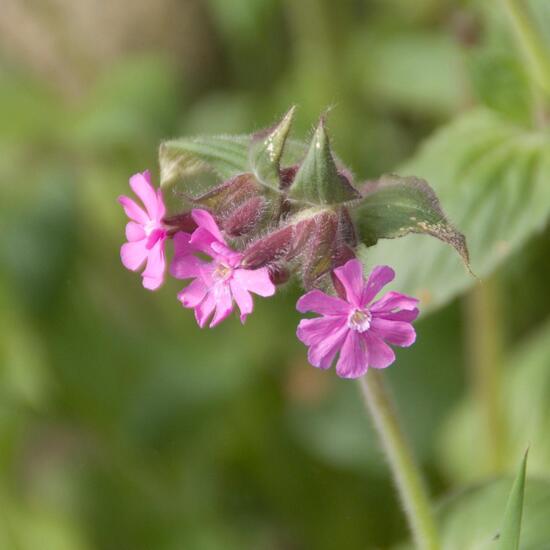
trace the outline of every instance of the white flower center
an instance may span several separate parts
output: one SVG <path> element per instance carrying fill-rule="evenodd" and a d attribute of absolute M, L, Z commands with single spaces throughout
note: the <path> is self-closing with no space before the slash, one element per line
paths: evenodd
<path fill-rule="evenodd" d="M 153 231 L 157 228 L 157 222 L 153 221 L 155 220 L 150 220 L 144 227 L 144 229 L 146 237 L 149 237 Z"/>
<path fill-rule="evenodd" d="M 217 266 L 212 275 L 215 282 L 225 281 L 231 276 L 233 269 L 225 264 L 220 263 Z"/>
<path fill-rule="evenodd" d="M 348 318 L 348 327 L 353 330 L 362 333 L 366 331 L 370 328 L 372 316 L 368 310 L 364 309 L 354 309 L 350 314 Z"/>

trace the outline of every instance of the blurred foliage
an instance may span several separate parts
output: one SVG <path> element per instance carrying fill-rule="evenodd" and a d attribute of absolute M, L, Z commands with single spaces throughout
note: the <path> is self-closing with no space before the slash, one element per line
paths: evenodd
<path fill-rule="evenodd" d="M 547 217 L 548 130 L 532 132 L 532 102 L 521 57 L 497 8 L 484 2 L 316 0 L 212 0 L 185 11 L 187 28 L 201 29 L 177 54 L 159 40 L 158 47 L 127 46 L 93 70 L 82 66 L 79 95 L 67 94 L 63 82 L 32 71 L 14 49 L 0 55 L 0 536 L 0 548 L 60 550 L 162 550 L 387 548 L 406 537 L 405 525 L 384 464 L 354 385 L 308 367 L 305 351 L 295 339 L 297 289 L 291 286 L 272 300 L 261 301 L 244 328 L 233 318 L 212 332 L 200 330 L 175 299 L 178 283 L 170 282 L 154 296 L 118 263 L 125 219 L 115 198 L 127 190 L 128 175 L 149 167 L 156 173 L 157 146 L 162 139 L 200 133 L 244 133 L 270 124 L 291 104 L 298 104 L 296 134 L 306 138 L 321 111 L 333 104 L 328 124 L 335 148 L 360 180 L 399 168 L 428 179 L 441 195 L 443 207 L 472 242 L 473 269 L 482 277 L 498 267 L 502 314 L 498 320 L 505 344 L 503 397 L 507 438 L 505 470 L 513 473 L 528 439 L 532 445 L 528 472 L 539 476 L 527 482 L 523 532 L 525 548 L 543 548 L 547 542 L 549 454 L 548 327 L 550 262 Z M 427 471 L 433 493 L 441 496 L 465 482 L 485 478 L 480 412 L 471 394 L 464 312 L 456 298 L 468 281 L 458 259 L 447 259 L 443 246 L 416 236 L 378 246 L 365 260 L 395 264 L 403 278 L 393 288 L 427 288 L 439 309 L 418 323 L 418 345 L 398 353 L 398 364 L 388 371 L 409 437 Z M 498 528 L 511 482 L 505 479 L 477 486 L 442 504 L 442 522 L 457 548 L 469 549 Z M 546 0 L 532 0 L 542 29 L 549 15 Z M 195 53 L 213 50 L 206 63 L 196 62 Z M 439 126 L 445 126 L 417 151 L 421 142 Z"/>
<path fill-rule="evenodd" d="M 550 462 L 550 443 L 546 435 L 550 427 L 550 376 L 548 367 L 550 354 L 550 327 L 546 324 L 540 331 L 521 346 L 506 361 L 507 365 L 500 398 L 504 405 L 503 412 L 506 427 L 504 459 L 507 467 L 511 468 L 524 448 L 530 446 L 529 472 L 542 477 L 547 475 Z M 478 480 L 488 473 L 487 450 L 482 438 L 478 437 L 482 428 L 476 418 L 476 407 L 471 395 L 467 395 L 455 408 L 443 429 L 441 450 L 443 458 L 442 462 L 447 469 L 450 477 L 461 483 Z M 460 451 L 468 447 L 468 453 Z"/>

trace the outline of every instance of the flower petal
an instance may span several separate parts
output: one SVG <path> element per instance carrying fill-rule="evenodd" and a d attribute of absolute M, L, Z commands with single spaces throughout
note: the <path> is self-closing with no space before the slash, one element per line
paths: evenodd
<path fill-rule="evenodd" d="M 155 218 L 159 221 L 163 219 L 166 213 L 166 209 L 163 198 L 162 191 L 159 187 L 157 190 L 157 218 Z"/>
<path fill-rule="evenodd" d="M 190 254 L 195 253 L 196 249 L 190 242 L 191 234 L 183 231 L 179 231 L 173 236 L 174 250 L 174 255 L 177 256 Z"/>
<path fill-rule="evenodd" d="M 202 272 L 202 268 L 207 263 L 193 255 L 198 249 L 190 242 L 191 234 L 181 231 L 176 233 L 173 239 L 174 243 L 174 255 L 170 267 L 170 274 L 176 278 L 181 279 L 200 277 Z"/>
<path fill-rule="evenodd" d="M 158 240 L 155 244 L 149 251 L 146 268 L 142 274 L 144 287 L 150 290 L 155 290 L 161 286 L 163 282 L 166 264 L 164 250 L 164 240 Z"/>
<path fill-rule="evenodd" d="M 390 343 L 402 347 L 408 347 L 414 343 L 416 339 L 416 333 L 414 327 L 408 322 L 389 320 L 377 317 L 373 317 L 371 321 L 370 331 L 374 332 L 377 336 Z"/>
<path fill-rule="evenodd" d="M 342 266 L 334 269 L 334 273 L 345 289 L 347 301 L 356 306 L 361 306 L 361 298 L 364 285 L 363 267 L 361 262 L 356 259 L 352 259 Z"/>
<path fill-rule="evenodd" d="M 417 318 L 419 314 L 419 308 L 415 308 L 411 310 L 403 310 L 395 312 L 377 312 L 373 313 L 373 317 L 378 317 L 383 319 L 397 321 L 412 322 Z"/>
<path fill-rule="evenodd" d="M 156 192 L 151 183 L 151 179 L 149 170 L 144 172 L 135 174 L 131 177 L 129 182 L 130 186 L 134 192 L 140 199 L 145 207 L 150 219 L 155 220 L 159 220 L 158 211 L 158 197 Z"/>
<path fill-rule="evenodd" d="M 236 252 L 232 250 L 226 245 L 218 241 L 212 241 L 210 245 L 211 249 L 218 258 L 223 259 L 224 263 L 234 268 L 240 264 L 243 254 Z"/>
<path fill-rule="evenodd" d="M 178 298 L 184 307 L 189 308 L 194 308 L 198 306 L 204 299 L 208 291 L 208 287 L 203 283 L 201 279 L 195 279 L 186 287 L 178 294 Z"/>
<path fill-rule="evenodd" d="M 368 331 L 362 334 L 368 350 L 369 358 L 369 365 L 374 368 L 385 368 L 392 364 L 395 360 L 395 354 L 391 348 L 379 337 L 371 331 Z"/>
<path fill-rule="evenodd" d="M 368 370 L 370 358 L 370 350 L 367 349 L 366 343 L 361 333 L 353 330 L 349 330 L 344 341 L 336 367 L 337 375 L 343 378 L 357 378 L 365 374 Z"/>
<path fill-rule="evenodd" d="M 192 209 L 192 218 L 197 224 L 199 228 L 202 228 L 209 232 L 216 240 L 222 243 L 226 244 L 224 239 L 220 231 L 216 222 L 210 213 L 205 210 L 201 209 Z"/>
<path fill-rule="evenodd" d="M 122 206 L 127 216 L 132 220 L 142 225 L 146 225 L 150 221 L 148 216 L 144 210 L 139 206 L 130 198 L 126 196 L 119 196 L 118 201 Z"/>
<path fill-rule="evenodd" d="M 315 289 L 303 295 L 298 301 L 296 305 L 296 309 L 303 313 L 310 311 L 324 315 L 347 315 L 351 308 L 347 302 L 337 297 L 329 295 L 319 290 Z"/>
<path fill-rule="evenodd" d="M 395 273 L 391 267 L 387 266 L 376 266 L 372 271 L 363 290 L 361 301 L 361 306 L 364 307 L 372 301 L 382 288 L 394 279 Z"/>
<path fill-rule="evenodd" d="M 219 254 L 212 248 L 212 244 L 217 242 L 216 237 L 212 235 L 209 231 L 199 226 L 192 234 L 189 243 L 194 247 L 195 251 L 199 251 L 204 253 L 214 258 L 220 259 L 224 257 Z"/>
<path fill-rule="evenodd" d="M 253 299 L 251 295 L 238 281 L 233 278 L 230 282 L 230 286 L 233 297 L 239 308 L 241 313 L 240 317 L 241 323 L 245 322 L 246 318 L 253 310 Z"/>
<path fill-rule="evenodd" d="M 308 359 L 309 363 L 317 368 L 326 369 L 330 367 L 336 355 L 341 348 L 346 336 L 348 329 L 346 326 L 341 326 L 330 333 L 316 343 L 310 346 L 308 352 Z"/>
<path fill-rule="evenodd" d="M 205 263 L 195 256 L 193 255 L 182 256 L 174 257 L 170 266 L 170 274 L 177 279 L 184 279 L 200 277 Z"/>
<path fill-rule="evenodd" d="M 198 324 L 202 329 L 207 324 L 208 319 L 214 310 L 216 306 L 216 302 L 213 291 L 208 291 L 205 297 L 202 302 L 197 305 L 194 309 L 195 315 Z"/>
<path fill-rule="evenodd" d="M 131 242 L 123 244 L 120 251 L 121 259 L 124 266 L 128 269 L 134 271 L 138 270 L 148 256 L 149 252 L 146 247 L 146 240 L 144 239 L 139 241 Z"/>
<path fill-rule="evenodd" d="M 276 289 L 270 278 L 268 269 L 264 267 L 255 270 L 241 269 L 236 269 L 233 274 L 233 276 L 240 285 L 247 290 L 263 297 L 271 296 L 275 294 Z"/>
<path fill-rule="evenodd" d="M 316 345 L 322 342 L 333 334 L 337 332 L 342 328 L 347 328 L 346 319 L 341 317 L 328 316 L 309 319 L 305 319 L 301 320 L 298 326 L 296 334 L 300 341 L 307 345 Z"/>
<path fill-rule="evenodd" d="M 229 285 L 230 284 L 218 284 L 214 291 L 216 302 L 216 309 L 214 317 L 209 325 L 211 329 L 216 326 L 229 316 L 233 309 L 233 302 Z"/>
<path fill-rule="evenodd" d="M 142 225 L 133 221 L 127 223 L 125 230 L 126 237 L 129 242 L 137 241 L 145 238 L 145 233 L 144 229 Z"/>
<path fill-rule="evenodd" d="M 379 312 L 394 312 L 398 310 L 412 310 L 416 308 L 419 302 L 419 300 L 415 298 L 398 292 L 390 291 L 377 301 L 372 304 L 369 309 L 372 313 Z"/>

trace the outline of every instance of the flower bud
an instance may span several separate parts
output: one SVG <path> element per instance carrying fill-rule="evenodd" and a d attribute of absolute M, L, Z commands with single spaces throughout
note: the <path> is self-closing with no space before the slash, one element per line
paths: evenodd
<path fill-rule="evenodd" d="M 221 220 L 222 227 L 226 234 L 232 237 L 238 237 L 246 234 L 252 231 L 261 218 L 264 212 L 266 204 L 266 200 L 260 196 L 250 198 L 236 208 L 227 216 Z"/>
<path fill-rule="evenodd" d="M 279 264 L 273 264 L 268 268 L 271 281 L 276 285 L 279 285 L 287 282 L 290 277 L 290 270 L 286 266 Z"/>
<path fill-rule="evenodd" d="M 272 210 L 278 211 L 278 206 L 272 206 L 272 202 L 265 195 L 264 190 L 251 173 L 238 175 L 199 197 L 192 199 L 195 204 L 209 210 L 216 218 L 218 222 L 228 235 L 233 237 L 242 236 L 252 232 L 261 226 L 262 222 L 266 222 L 277 216 Z"/>
<path fill-rule="evenodd" d="M 168 235 L 172 236 L 179 231 L 182 231 L 188 233 L 192 233 L 196 229 L 197 225 L 192 217 L 191 212 L 186 212 L 181 214 L 180 214 L 163 218 L 164 225 L 168 227 Z"/>
<path fill-rule="evenodd" d="M 313 287 L 316 280 L 331 270 L 333 256 L 333 252 L 335 248 L 338 223 L 338 218 L 335 212 L 330 211 L 316 216 L 314 226 L 312 230 L 303 256 L 302 271 L 302 278 L 305 290 Z"/>
<path fill-rule="evenodd" d="M 244 252 L 242 263 L 243 267 L 250 269 L 255 269 L 285 258 L 288 253 L 293 237 L 293 229 L 292 225 L 287 225 L 275 230 L 251 244 Z"/>

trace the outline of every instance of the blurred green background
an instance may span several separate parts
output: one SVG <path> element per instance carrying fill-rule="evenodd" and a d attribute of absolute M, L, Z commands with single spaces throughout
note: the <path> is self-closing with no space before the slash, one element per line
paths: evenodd
<path fill-rule="evenodd" d="M 115 197 L 126 192 L 129 175 L 150 168 L 158 182 L 157 149 L 160 140 L 181 135 L 250 132 L 270 124 L 292 104 L 299 105 L 295 135 L 306 138 L 321 111 L 332 106 L 329 124 L 335 150 L 361 180 L 392 170 L 415 155 L 420 144 L 436 129 L 482 104 L 507 123 L 530 126 L 533 100 L 511 31 L 498 16 L 498 3 L 468 2 L 432 0 L 122 0 L 3 0 L 0 32 L 0 548 L 30 550 L 386 549 L 406 538 L 406 528 L 387 470 L 365 415 L 356 384 L 310 367 L 294 333 L 299 317 L 293 308 L 300 290 L 290 285 L 271 300 L 260 300 L 244 328 L 234 317 L 212 331 L 201 331 L 176 299 L 179 281 L 169 281 L 157 294 L 143 291 L 139 277 L 123 269 L 118 258 L 126 220 Z M 464 484 L 513 471 L 529 439 L 532 445 L 530 470 L 541 479 L 550 474 L 550 290 L 550 233 L 541 222 L 508 251 L 495 234 L 490 242 L 506 250 L 483 274 L 484 282 L 456 299 L 457 290 L 417 323 L 418 344 L 399 353 L 396 365 L 388 371 L 406 430 L 427 475 L 432 493 L 438 498 Z M 535 169 L 530 165 L 506 203 L 521 210 L 522 185 Z M 544 2 L 533 2 L 540 21 L 550 22 Z M 423 260 L 413 253 L 408 258 L 411 271 Z M 499 166 L 495 179 L 506 178 L 506 167 Z"/>

